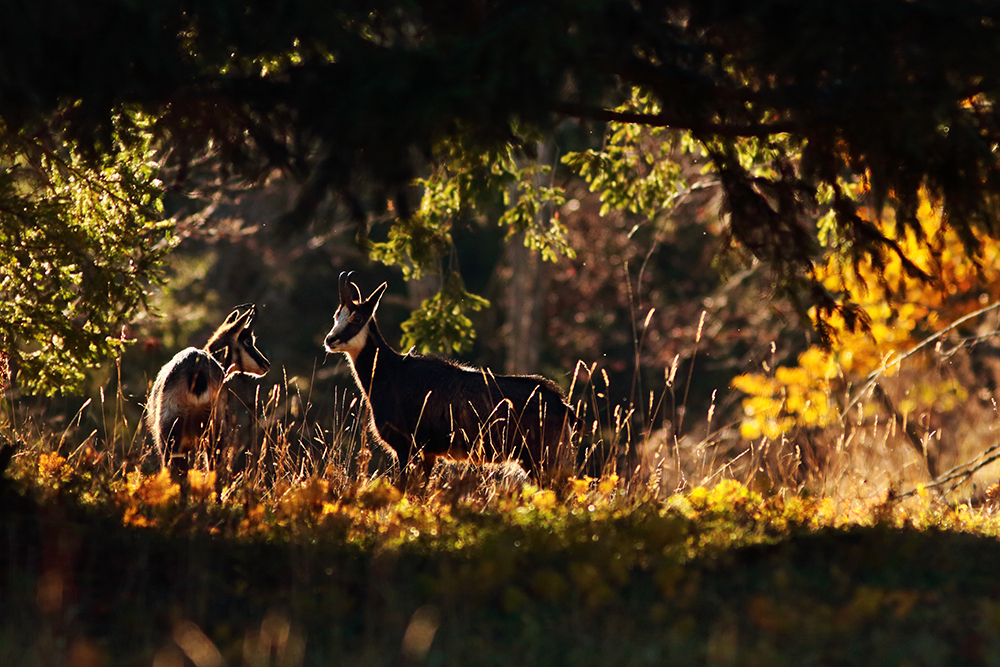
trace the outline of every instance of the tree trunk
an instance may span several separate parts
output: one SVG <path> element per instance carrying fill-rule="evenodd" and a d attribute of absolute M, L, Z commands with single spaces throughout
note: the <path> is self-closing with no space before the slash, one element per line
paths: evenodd
<path fill-rule="evenodd" d="M 510 237 L 507 247 L 508 280 L 506 293 L 506 351 L 505 372 L 510 374 L 538 373 L 543 338 L 545 331 L 543 324 L 544 309 L 548 288 L 548 270 L 539 254 L 525 246 L 523 232 Z M 538 161 L 542 164 L 550 163 L 554 148 L 550 141 L 538 144 Z M 548 204 L 539 211 L 540 222 L 545 225 L 552 213 Z"/>
<path fill-rule="evenodd" d="M 543 330 L 542 325 L 546 271 L 540 256 L 523 245 L 523 234 L 518 234 L 510 239 L 507 251 L 510 279 L 507 286 L 506 303 L 507 327 L 505 372 L 509 374 L 523 374 L 538 372 Z"/>

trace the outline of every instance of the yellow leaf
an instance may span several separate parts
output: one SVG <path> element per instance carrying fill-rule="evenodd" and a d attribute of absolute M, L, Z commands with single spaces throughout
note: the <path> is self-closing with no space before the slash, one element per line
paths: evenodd
<path fill-rule="evenodd" d="M 618 474 L 612 474 L 602 478 L 598 485 L 598 489 L 599 493 L 605 496 L 609 495 L 617 486 L 619 479 Z"/>

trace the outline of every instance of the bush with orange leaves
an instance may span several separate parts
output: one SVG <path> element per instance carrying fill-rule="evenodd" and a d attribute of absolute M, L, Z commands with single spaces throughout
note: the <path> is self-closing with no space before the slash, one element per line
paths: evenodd
<path fill-rule="evenodd" d="M 883 257 L 856 263 L 850 257 L 850 245 L 827 238 L 830 248 L 814 271 L 826 289 L 846 296 L 858 305 L 867 326 L 853 329 L 835 313 L 824 320 L 832 326 L 832 344 L 828 349 L 814 344 L 798 355 L 794 363 L 773 368 L 765 363 L 761 371 L 737 376 L 731 385 L 745 394 L 740 432 L 744 439 L 772 442 L 831 427 L 842 437 L 847 414 L 854 407 L 868 414 L 854 420 L 855 424 L 880 413 L 883 422 L 912 423 L 955 410 L 969 397 L 969 374 L 929 372 L 941 358 L 946 334 L 961 317 L 982 312 L 1000 296 L 1000 242 L 977 235 L 978 257 L 969 253 L 970 245 L 942 222 L 942 211 L 925 197 L 916 214 L 924 234 L 893 235 L 896 225 L 891 210 L 872 222 L 896 244 L 899 250 L 889 247 Z M 932 278 L 926 281 L 912 274 L 900 254 Z M 958 351 L 962 346 L 956 342 L 950 351 Z M 936 348 L 923 342 L 938 342 Z M 809 312 L 815 322 L 818 314 Z M 973 317 L 972 324 L 983 323 Z"/>

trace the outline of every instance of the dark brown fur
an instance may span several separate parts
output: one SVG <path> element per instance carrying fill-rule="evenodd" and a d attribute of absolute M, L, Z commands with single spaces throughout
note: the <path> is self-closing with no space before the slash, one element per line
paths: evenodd
<path fill-rule="evenodd" d="M 372 429 L 394 451 L 404 472 L 408 463 L 419 455 L 428 474 L 438 456 L 485 461 L 518 460 L 535 478 L 568 472 L 565 468 L 575 462 L 571 437 L 577 418 L 556 384 L 541 376 L 497 376 L 488 370 L 469 368 L 445 359 L 412 353 L 401 355 L 389 346 L 381 334 L 373 315 L 386 285 L 381 286 L 363 302 L 356 286 L 341 275 L 341 306 L 336 315 L 334 328 L 325 339 L 325 348 L 331 352 L 342 351 L 349 357 L 356 382 L 369 403 Z"/>

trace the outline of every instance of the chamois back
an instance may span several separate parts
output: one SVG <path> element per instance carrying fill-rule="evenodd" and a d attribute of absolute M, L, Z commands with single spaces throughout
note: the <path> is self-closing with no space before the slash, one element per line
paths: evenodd
<path fill-rule="evenodd" d="M 226 394 L 222 391 L 225 371 L 221 364 L 204 349 L 189 347 L 176 354 L 158 373 L 150 394 L 147 411 L 147 423 L 161 458 L 168 458 L 173 454 L 190 452 L 210 427 L 217 433 L 225 410 Z"/>

